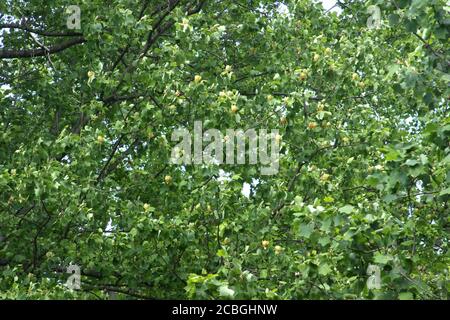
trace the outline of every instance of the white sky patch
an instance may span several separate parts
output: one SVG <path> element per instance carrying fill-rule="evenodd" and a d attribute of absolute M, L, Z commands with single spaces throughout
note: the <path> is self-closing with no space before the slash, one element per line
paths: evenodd
<path fill-rule="evenodd" d="M 243 185 L 241 192 L 245 197 L 249 198 L 250 196 L 250 184 L 245 182 Z"/>
<path fill-rule="evenodd" d="M 260 180 L 258 179 L 252 178 L 252 183 L 250 184 L 246 182 L 243 183 L 243 186 L 241 192 L 245 197 L 250 198 L 251 187 L 252 185 L 254 189 L 260 182 Z M 255 192 L 254 190 L 253 192 Z"/>
<path fill-rule="evenodd" d="M 317 0 L 317 2 L 321 2 L 324 9 L 324 12 L 336 12 L 334 13 L 339 14 L 343 11 L 342 10 L 337 4 L 337 0 Z M 277 10 L 278 13 L 287 17 L 289 16 L 289 7 L 282 3 L 279 3 L 279 7 L 278 5 Z M 264 13 L 264 8 L 260 8 Z"/>
<path fill-rule="evenodd" d="M 336 12 L 338 15 L 342 11 L 340 7 L 336 5 L 337 1 L 335 0 L 321 0 L 318 2 L 321 2 L 325 11 L 331 10 L 329 11 L 332 12 Z"/>
<path fill-rule="evenodd" d="M 289 14 L 289 10 L 287 6 L 281 3 L 278 8 L 277 10 L 278 12 L 279 13 L 286 16 Z"/>
<path fill-rule="evenodd" d="M 112 223 L 112 219 L 110 218 L 105 229 L 103 233 L 105 235 L 109 235 L 110 233 L 114 232 L 116 228 Z"/>

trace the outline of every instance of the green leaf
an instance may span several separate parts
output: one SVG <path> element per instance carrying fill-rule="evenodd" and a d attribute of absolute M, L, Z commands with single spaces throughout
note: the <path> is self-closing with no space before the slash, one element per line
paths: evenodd
<path fill-rule="evenodd" d="M 380 253 L 376 253 L 374 256 L 374 261 L 376 264 L 380 264 L 384 265 L 388 263 L 393 260 L 392 256 L 388 255 L 384 255 Z"/>
<path fill-rule="evenodd" d="M 268 270 L 266 269 L 262 269 L 260 272 L 260 278 L 264 279 L 267 278 L 268 274 Z"/>
<path fill-rule="evenodd" d="M 221 249 L 220 248 L 217 252 L 217 256 L 220 257 L 226 257 L 227 255 L 225 250 Z"/>
<path fill-rule="evenodd" d="M 405 163 L 406 165 L 411 166 L 415 166 L 420 163 L 419 162 L 419 161 L 411 159 L 408 159 Z"/>
<path fill-rule="evenodd" d="M 225 285 L 221 285 L 223 286 L 220 286 L 218 290 L 219 290 L 219 294 L 221 297 L 232 298 L 234 297 L 235 293 L 235 291 L 231 289 L 227 286 Z"/>
<path fill-rule="evenodd" d="M 344 206 L 340 208 L 339 207 L 339 212 L 347 214 L 349 214 L 353 212 L 354 212 L 355 208 L 351 205 L 346 205 Z"/>
<path fill-rule="evenodd" d="M 408 32 L 415 33 L 417 30 L 417 24 L 415 20 L 410 20 L 405 23 L 405 27 Z"/>
<path fill-rule="evenodd" d="M 386 161 L 395 161 L 399 159 L 400 155 L 401 154 L 397 151 L 393 150 L 389 152 L 386 156 Z"/>
<path fill-rule="evenodd" d="M 305 238 L 309 238 L 314 229 L 313 225 L 311 224 L 300 224 L 299 227 L 299 234 L 300 236 Z"/>
<path fill-rule="evenodd" d="M 398 299 L 401 300 L 414 300 L 414 295 L 410 292 L 401 292 L 400 294 L 399 292 Z"/>
<path fill-rule="evenodd" d="M 332 270 L 328 263 L 323 263 L 319 265 L 318 269 L 318 273 L 321 275 L 326 275 L 332 272 Z"/>
<path fill-rule="evenodd" d="M 400 17 L 398 14 L 390 14 L 388 18 L 390 25 L 393 26 L 397 25 L 399 23 Z"/>
<path fill-rule="evenodd" d="M 330 243 L 330 238 L 326 236 L 324 237 L 320 237 L 318 241 L 318 242 L 321 246 L 325 246 Z"/>
<path fill-rule="evenodd" d="M 450 195 L 450 187 L 447 188 L 443 190 L 439 193 L 440 196 L 445 195 Z"/>

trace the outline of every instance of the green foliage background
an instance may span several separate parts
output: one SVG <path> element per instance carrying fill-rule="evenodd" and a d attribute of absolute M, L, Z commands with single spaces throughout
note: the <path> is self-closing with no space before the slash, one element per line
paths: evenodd
<path fill-rule="evenodd" d="M 449 98 L 449 6 L 442 0 L 340 1 L 341 13 L 325 12 L 320 5 L 308 0 L 265 1 L 239 0 L 144 0 L 80 1 L 82 30 L 67 30 L 65 8 L 74 1 L 1 1 L 0 86 L 0 299 L 68 299 L 123 298 L 169 299 L 174 298 L 211 299 L 448 299 L 449 286 L 450 115 Z M 181 126 L 192 130 L 194 120 L 202 120 L 207 128 L 279 129 L 283 137 L 279 174 L 261 177 L 258 165 L 182 166 L 169 165 L 172 130 Z M 81 290 L 68 290 L 64 285 L 67 279 L 66 268 L 71 263 L 82 267 Z M 366 270 L 371 263 L 381 267 L 381 289 L 368 291 Z M 380 29 L 367 29 L 367 6 L 379 5 L 383 20 Z M 6 58 L 7 50 L 43 49 L 44 55 Z M 29 29 L 5 27 L 9 17 L 24 18 Z M 79 41 L 59 52 L 51 52 L 52 47 L 72 39 Z M 242 195 L 243 183 L 252 184 L 249 197 Z M 229 179 L 218 179 L 220 170 L 230 174 Z M 232 104 L 240 108 L 237 114 L 230 112 Z M 70 34 L 50 37 L 49 32 Z M 165 176 L 172 176 L 172 183 L 165 183 Z"/>

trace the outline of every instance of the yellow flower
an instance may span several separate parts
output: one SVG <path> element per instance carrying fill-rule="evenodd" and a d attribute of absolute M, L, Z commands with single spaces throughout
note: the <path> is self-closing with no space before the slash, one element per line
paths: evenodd
<path fill-rule="evenodd" d="M 275 254 L 277 254 L 277 255 L 281 253 L 283 249 L 281 246 L 277 245 L 274 247 Z"/>
<path fill-rule="evenodd" d="M 97 138 L 97 141 L 99 144 L 103 144 L 105 142 L 105 138 L 101 135 L 100 134 Z"/>
<path fill-rule="evenodd" d="M 88 71 L 87 76 L 88 74 L 88 84 L 90 84 L 93 80 L 95 77 L 95 72 L 91 71 Z"/>

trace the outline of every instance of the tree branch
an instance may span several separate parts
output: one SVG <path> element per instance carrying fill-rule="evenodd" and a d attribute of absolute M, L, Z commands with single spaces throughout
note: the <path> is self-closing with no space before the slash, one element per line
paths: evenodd
<path fill-rule="evenodd" d="M 82 36 L 82 34 L 78 32 L 69 32 L 71 31 L 63 32 L 58 32 L 35 29 L 26 25 L 19 23 L 3 23 L 1 24 L 0 25 L 0 29 L 20 29 L 29 32 L 44 36 L 55 37 L 59 37 L 78 36 Z"/>
<path fill-rule="evenodd" d="M 47 56 L 48 54 L 52 54 L 60 52 L 75 45 L 80 44 L 87 41 L 83 37 L 77 37 L 56 45 L 46 48 L 17 50 L 13 49 L 0 49 L 0 59 L 23 58 L 31 58 L 41 56 Z"/>

